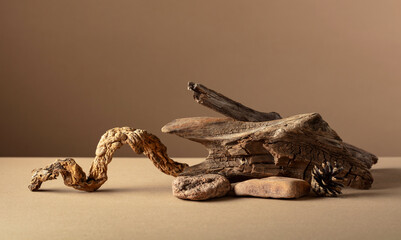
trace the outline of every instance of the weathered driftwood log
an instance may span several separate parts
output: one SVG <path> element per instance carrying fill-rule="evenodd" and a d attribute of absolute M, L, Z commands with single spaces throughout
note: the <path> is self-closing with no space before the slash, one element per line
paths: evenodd
<path fill-rule="evenodd" d="M 94 191 L 101 187 L 107 180 L 107 165 L 111 162 L 114 152 L 126 143 L 138 154 L 142 153 L 148 157 L 160 171 L 169 175 L 176 176 L 188 166 L 187 164 L 176 162 L 168 157 L 166 148 L 156 136 L 140 129 L 135 129 L 128 127 L 121 128 L 114 128 L 109 130 L 101 137 L 96 150 L 96 156 L 90 169 L 88 178 L 79 165 L 71 158 L 58 160 L 46 167 L 33 170 L 33 174 L 29 188 L 32 192 L 38 190 L 43 182 L 55 179 L 61 174 L 64 180 L 64 184 L 79 190 L 86 191 Z"/>
<path fill-rule="evenodd" d="M 279 114 L 275 112 L 271 112 L 267 113 L 257 111 L 243 105 L 223 95 L 212 90 L 201 84 L 190 82 L 189 81 L 188 86 L 189 90 L 193 91 L 193 97 L 196 102 L 211 109 L 235 120 L 241 121 L 254 122 L 261 122 L 279 119 L 283 118 Z M 362 160 L 367 163 L 366 164 L 369 169 L 373 164 L 377 163 L 378 158 L 374 155 L 364 150 L 347 143 L 343 142 L 344 145 L 347 149 L 353 156 Z"/>
<path fill-rule="evenodd" d="M 214 118 L 206 117 L 177 119 L 163 127 L 162 131 L 166 133 L 172 133 L 187 139 L 201 143 L 209 150 L 209 155 L 204 162 L 187 168 L 179 175 L 186 176 L 209 173 L 223 175 L 233 182 L 250 178 L 261 178 L 271 176 L 284 176 L 304 179 L 311 183 L 311 171 L 315 165 L 320 165 L 324 162 L 338 163 L 344 170 L 340 177 L 344 177 L 343 184 L 356 188 L 367 189 L 371 187 L 373 179 L 368 169 L 377 161 L 377 157 L 363 150 L 343 142 L 342 140 L 317 113 L 302 114 L 282 119 L 278 115 L 267 113 L 263 119 L 263 113 L 255 111 L 235 102 L 199 84 L 189 83 L 189 89 L 195 92 L 194 97 L 200 103 L 215 110 L 231 117 L 232 118 Z M 253 116 L 248 118 L 253 111 L 257 113 L 258 118 Z M 229 108 L 235 108 L 234 112 Z"/>

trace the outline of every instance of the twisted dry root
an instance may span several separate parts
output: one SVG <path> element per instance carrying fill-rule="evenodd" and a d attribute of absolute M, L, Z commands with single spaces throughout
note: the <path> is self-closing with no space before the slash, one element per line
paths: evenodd
<path fill-rule="evenodd" d="M 38 190 L 44 181 L 56 179 L 61 174 L 64 180 L 65 185 L 84 191 L 95 191 L 103 185 L 107 180 L 107 165 L 111 162 L 114 152 L 124 144 L 128 144 L 138 154 L 142 153 L 152 160 L 155 166 L 168 175 L 176 176 L 184 170 L 189 165 L 176 162 L 169 158 L 167 154 L 167 149 L 156 136 L 143 130 L 126 127 L 114 128 L 109 130 L 101 137 L 96 150 L 96 156 L 90 169 L 88 178 L 80 166 L 76 163 L 74 159 L 69 158 L 65 159 L 60 159 L 45 167 L 33 170 L 33 174 L 31 182 L 28 188 L 32 191 Z"/>

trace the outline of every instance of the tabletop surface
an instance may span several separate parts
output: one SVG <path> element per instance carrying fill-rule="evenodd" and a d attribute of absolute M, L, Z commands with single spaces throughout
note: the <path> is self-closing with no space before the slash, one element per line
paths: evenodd
<path fill-rule="evenodd" d="M 97 191 L 91 193 L 83 192 L 64 186 L 62 178 L 44 183 L 40 191 L 30 192 L 27 187 L 30 181 L 30 173 L 32 169 L 42 167 L 52 162 L 57 158 L 0 158 L 0 239 L 192 239 L 353 239 L 401 239 L 401 157 L 382 157 L 371 170 L 375 180 L 371 190 L 344 189 L 342 196 L 337 198 L 317 198 L 312 195 L 295 200 L 266 199 L 245 197 L 227 197 L 206 201 L 188 201 L 175 198 L 170 190 L 173 177 L 165 175 L 155 168 L 148 158 L 114 158 L 108 169 L 109 180 Z M 93 158 L 75 158 L 79 165 L 87 172 Z M 202 158 L 178 158 L 174 160 L 191 164 L 202 162 Z"/>

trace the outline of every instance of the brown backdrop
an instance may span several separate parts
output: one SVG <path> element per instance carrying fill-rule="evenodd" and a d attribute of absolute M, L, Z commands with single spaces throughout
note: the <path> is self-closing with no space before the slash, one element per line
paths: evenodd
<path fill-rule="evenodd" d="M 193 1 L 10 1 L 0 1 L 0 85 L 1 115 L 0 156 L 93 156 L 99 137 L 109 128 L 126 125 L 147 130 L 159 136 L 168 147 L 171 156 L 206 156 L 206 151 L 198 144 L 160 133 L 160 127 L 176 118 L 194 116 L 220 116 L 195 103 L 186 88 L 187 81 L 200 82 L 258 110 L 279 112 L 283 116 L 309 112 L 319 112 L 340 135 L 345 140 L 382 156 L 401 155 L 401 26 L 400 1 Z M 120 156 L 136 156 L 126 148 L 116 154 Z"/>

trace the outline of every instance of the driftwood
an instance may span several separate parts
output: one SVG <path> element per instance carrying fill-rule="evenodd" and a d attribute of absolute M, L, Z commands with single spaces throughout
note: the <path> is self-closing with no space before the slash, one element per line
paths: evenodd
<path fill-rule="evenodd" d="M 284 176 L 298 178 L 311 182 L 311 172 L 315 165 L 319 166 L 325 162 L 336 163 L 345 169 L 339 177 L 344 178 L 343 184 L 354 188 L 369 189 L 374 179 L 368 169 L 379 160 L 376 156 L 361 149 L 346 143 L 329 126 L 318 113 L 301 114 L 282 119 L 278 113 L 262 113 L 251 109 L 199 84 L 189 83 L 189 89 L 194 91 L 194 97 L 197 102 L 225 115 L 231 118 L 219 118 L 205 117 L 177 119 L 161 128 L 163 132 L 175 134 L 181 137 L 203 144 L 210 153 L 204 162 L 184 169 L 180 176 L 191 176 L 208 173 L 223 175 L 233 182 L 251 178 L 261 178 L 271 176 Z"/>
<path fill-rule="evenodd" d="M 254 178 L 262 178 L 272 176 L 283 176 L 304 179 L 310 183 L 312 179 L 312 168 L 328 163 L 345 169 L 341 173 L 335 172 L 344 185 L 364 189 L 370 188 L 373 179 L 368 169 L 377 162 L 377 157 L 370 153 L 342 141 L 335 131 L 316 113 L 302 114 L 282 119 L 278 112 L 264 113 L 249 108 L 199 84 L 189 83 L 189 89 L 193 91 L 195 100 L 199 103 L 225 115 L 230 118 L 216 118 L 206 117 L 177 119 L 163 127 L 162 132 L 171 133 L 202 144 L 209 150 L 209 154 L 204 162 L 190 167 L 186 164 L 173 161 L 167 154 L 167 149 L 156 136 L 143 130 L 126 127 L 110 129 L 102 136 L 96 150 L 96 156 L 93 162 L 88 176 L 74 160 L 69 158 L 57 161 L 45 167 L 34 170 L 29 189 L 33 191 L 38 190 L 45 181 L 55 179 L 61 174 L 66 185 L 82 191 L 95 191 L 107 181 L 107 168 L 112 159 L 114 152 L 126 143 L 137 153 L 144 153 L 163 173 L 175 176 L 188 176 L 182 185 L 179 181 L 176 195 L 185 194 L 183 198 L 196 199 L 207 199 L 211 197 L 222 195 L 213 187 L 219 182 L 216 177 L 226 178 L 231 182 Z M 212 177 L 206 178 L 207 174 L 220 174 Z M 197 186 L 204 182 L 206 186 Z M 319 176 L 318 180 L 325 178 Z"/>
<path fill-rule="evenodd" d="M 160 171 L 169 175 L 176 176 L 188 166 L 187 164 L 176 162 L 169 158 L 167 154 L 167 149 L 156 136 L 140 129 L 135 129 L 128 127 L 114 128 L 109 130 L 101 137 L 96 150 L 96 156 L 90 169 L 88 178 L 79 165 L 72 158 L 60 159 L 49 165 L 43 168 L 34 169 L 31 183 L 28 188 L 32 191 L 38 190 L 43 182 L 55 179 L 61 174 L 64 180 L 64 184 L 79 190 L 91 192 L 95 191 L 103 185 L 107 180 L 107 165 L 111 162 L 114 152 L 126 143 L 138 154 L 142 153 L 148 157 Z"/>

